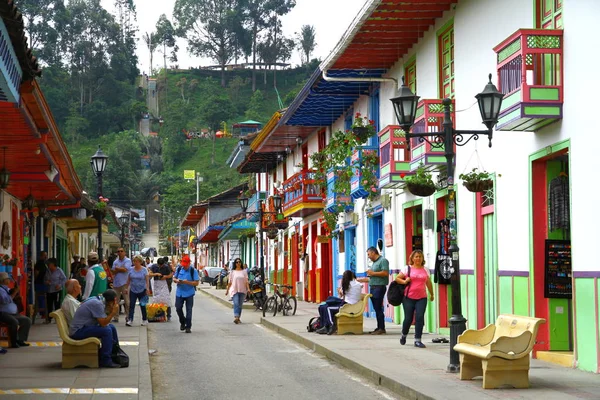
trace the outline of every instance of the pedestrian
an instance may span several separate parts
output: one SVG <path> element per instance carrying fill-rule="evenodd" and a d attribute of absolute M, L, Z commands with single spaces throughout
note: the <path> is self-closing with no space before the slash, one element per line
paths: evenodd
<path fill-rule="evenodd" d="M 136 301 L 139 300 L 142 317 L 142 321 L 141 326 L 144 326 L 148 324 L 146 310 L 146 306 L 148 302 L 149 274 L 148 269 L 143 266 L 144 259 L 138 255 L 133 258 L 134 267 L 129 271 L 129 280 L 128 284 L 130 293 L 129 298 L 130 305 L 128 318 L 126 322 L 126 326 L 132 326 L 134 315 Z"/>
<path fill-rule="evenodd" d="M 48 257 L 48 253 L 45 251 L 40 251 L 39 257 L 34 266 L 34 286 L 36 295 L 34 300 L 36 307 L 36 314 L 38 310 L 46 310 L 45 319 L 49 318 L 48 317 L 46 301 L 46 295 L 47 291 L 46 280 L 47 266 L 46 261 Z"/>
<path fill-rule="evenodd" d="M 342 277 L 341 285 L 338 289 L 339 297 L 329 296 L 323 304 L 319 305 L 319 313 L 322 323 L 322 327 L 315 333 L 331 335 L 337 331 L 336 321 L 334 317 L 339 311 L 344 304 L 355 304 L 362 300 L 362 291 L 363 285 L 359 282 L 368 283 L 370 278 L 357 278 L 352 270 L 346 270 Z"/>
<path fill-rule="evenodd" d="M 86 274 L 86 281 L 85 290 L 83 296 L 83 300 L 100 295 L 106 291 L 108 287 L 108 277 L 104 269 L 100 263 L 98 253 L 94 252 L 90 252 L 88 255 L 88 263 L 89 267 Z"/>
<path fill-rule="evenodd" d="M 372 265 L 366 272 L 369 279 L 370 292 L 372 296 L 371 299 L 372 305 L 376 315 L 377 324 L 377 328 L 369 334 L 377 335 L 386 334 L 384 314 L 383 304 L 386 291 L 389 280 L 389 261 L 380 255 L 376 247 L 368 247 L 367 252 L 368 258 L 372 261 Z"/>
<path fill-rule="evenodd" d="M 191 333 L 192 320 L 192 311 L 196 287 L 199 282 L 199 278 L 197 270 L 190 266 L 191 262 L 189 255 L 185 254 L 182 258 L 181 261 L 176 270 L 173 281 L 177 284 L 176 297 L 176 311 L 178 315 L 180 324 L 180 331 L 184 331 L 187 333 Z M 185 302 L 186 311 L 185 316 L 183 312 L 183 306 Z"/>
<path fill-rule="evenodd" d="M 104 259 L 101 264 L 107 276 L 107 282 L 108 288 L 113 288 L 113 276 L 109 265 L 109 261 L 106 259 Z"/>
<path fill-rule="evenodd" d="M 99 350 L 100 367 L 107 368 L 119 368 L 122 366 L 113 362 L 111 355 L 113 346 L 119 342 L 116 328 L 110 323 L 112 319 L 119 311 L 116 292 L 112 289 L 108 289 L 100 296 L 94 296 L 83 302 L 78 308 L 74 315 L 70 325 L 69 336 L 76 340 L 82 340 L 91 337 L 95 337 L 101 340 L 101 346 Z"/>
<path fill-rule="evenodd" d="M 129 286 L 128 287 L 129 272 L 132 268 L 132 263 L 130 259 L 126 257 L 124 248 L 119 247 L 117 251 L 118 256 L 114 261 L 112 266 L 113 278 L 113 288 L 117 294 L 118 302 L 123 296 L 123 301 L 126 321 L 127 323 L 130 307 L 130 303 L 128 290 Z M 118 324 L 119 320 L 119 313 L 117 313 L 113 321 Z"/>
<path fill-rule="evenodd" d="M 163 304 L 167 306 L 167 321 L 171 321 L 171 300 L 170 291 L 168 283 L 168 279 L 172 278 L 173 273 L 165 258 L 157 258 L 157 264 L 154 264 L 150 276 L 154 278 L 152 282 L 154 286 L 153 291 L 153 303 L 159 304 Z"/>
<path fill-rule="evenodd" d="M 10 340 L 9 347 L 16 348 L 29 346 L 29 343 L 27 343 L 29 331 L 31 326 L 31 319 L 20 314 L 18 307 L 14 300 L 21 293 L 17 284 L 13 289 L 9 289 L 11 278 L 7 272 L 0 272 L 0 321 L 8 326 Z"/>
<path fill-rule="evenodd" d="M 247 270 L 243 266 L 241 258 L 236 258 L 234 262 L 233 268 L 230 274 L 225 295 L 227 296 L 230 292 L 233 299 L 234 323 L 237 324 L 241 323 L 240 317 L 241 317 L 243 303 L 249 290 L 249 283 Z"/>
<path fill-rule="evenodd" d="M 46 323 L 50 323 L 51 321 L 50 313 L 61 308 L 61 298 L 62 291 L 67 279 L 64 273 L 57 265 L 57 258 L 49 258 L 47 261 L 48 270 L 45 276 L 45 282 L 47 289 L 46 297 L 47 309 L 47 314 Z"/>
<path fill-rule="evenodd" d="M 396 278 L 396 282 L 407 285 L 405 289 L 404 298 L 402 303 L 404 312 L 404 319 L 402 327 L 402 335 L 400 339 L 400 344 L 405 345 L 408 333 L 414 317 L 415 323 L 415 337 L 414 346 L 421 348 L 427 347 L 421 341 L 424 324 L 424 317 L 427 305 L 427 291 L 429 291 L 429 297 L 430 301 L 434 301 L 434 296 L 432 284 L 429 278 L 429 272 L 425 267 L 424 253 L 420 250 L 415 250 L 410 255 L 409 259 L 410 271 L 408 266 L 404 266 Z"/>
<path fill-rule="evenodd" d="M 77 299 L 81 293 L 81 287 L 79 283 L 76 279 L 69 279 L 65 286 L 67 294 L 61 305 L 61 309 L 66 320 L 69 325 L 70 325 L 73 317 L 80 304 L 80 303 Z"/>

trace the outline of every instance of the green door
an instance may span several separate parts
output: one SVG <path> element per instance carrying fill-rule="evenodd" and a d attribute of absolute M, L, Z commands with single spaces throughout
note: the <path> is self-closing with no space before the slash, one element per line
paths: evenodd
<path fill-rule="evenodd" d="M 496 235 L 496 230 L 494 218 L 494 214 L 488 214 L 483 217 L 484 231 L 484 256 L 485 274 L 484 278 L 485 286 L 485 314 L 486 324 L 494 324 L 497 318 L 497 258 Z"/>

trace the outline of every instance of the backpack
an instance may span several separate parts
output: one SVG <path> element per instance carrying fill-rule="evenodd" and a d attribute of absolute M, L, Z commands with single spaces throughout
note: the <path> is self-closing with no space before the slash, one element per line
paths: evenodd
<path fill-rule="evenodd" d="M 309 332 L 313 332 L 321 328 L 322 326 L 321 322 L 320 317 L 312 317 L 309 321 L 307 328 L 308 333 Z"/>
<path fill-rule="evenodd" d="M 190 276 L 193 281 L 194 273 L 195 268 L 191 266 L 190 265 L 189 271 L 190 269 Z M 181 271 L 182 267 L 180 264 L 177 268 L 176 273 L 176 277 L 179 277 L 180 269 Z M 191 286 L 195 289 L 193 290 L 196 291 L 197 290 L 196 286 Z M 199 278 L 199 273 L 198 276 L 197 274 L 198 278 Z"/>
<path fill-rule="evenodd" d="M 407 285 L 398 283 L 395 280 L 390 283 L 387 294 L 388 303 L 393 306 L 398 306 L 402 304 L 404 298 L 405 292 Z M 410 277 L 410 266 L 408 266 L 407 276 Z"/>
<path fill-rule="evenodd" d="M 118 343 L 114 343 L 113 345 L 112 352 L 111 356 L 113 363 L 118 364 L 123 368 L 127 368 L 129 365 L 129 357 L 122 349 Z"/>

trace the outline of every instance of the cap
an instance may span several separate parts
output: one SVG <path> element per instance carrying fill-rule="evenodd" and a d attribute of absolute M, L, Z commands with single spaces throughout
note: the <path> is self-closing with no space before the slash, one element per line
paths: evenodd
<path fill-rule="evenodd" d="M 96 252 L 89 252 L 88 256 L 88 260 L 93 261 L 93 260 L 97 261 L 99 260 L 98 253 Z"/>
<path fill-rule="evenodd" d="M 192 263 L 191 262 L 189 255 L 183 255 L 182 259 L 180 263 L 183 266 L 188 266 Z"/>
<path fill-rule="evenodd" d="M 5 280 L 8 279 L 9 279 L 9 277 L 8 273 L 4 272 L 0 272 L 0 282 Z"/>

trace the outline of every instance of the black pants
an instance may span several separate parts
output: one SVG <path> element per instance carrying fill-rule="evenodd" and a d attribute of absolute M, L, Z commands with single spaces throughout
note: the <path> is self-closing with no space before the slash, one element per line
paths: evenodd
<path fill-rule="evenodd" d="M 402 302 L 404 313 L 404 319 L 402 327 L 402 333 L 405 337 L 408 333 L 414 317 L 415 319 L 415 340 L 421 340 L 424 324 L 424 316 L 427 305 L 427 298 L 415 299 L 404 297 L 403 304 Z"/>
<path fill-rule="evenodd" d="M 14 348 L 18 341 L 27 341 L 30 328 L 31 324 L 31 319 L 25 316 L 18 314 L 9 314 L 4 312 L 0 312 L 0 322 L 4 323 L 8 325 L 9 336 L 10 340 L 9 346 Z"/>
<path fill-rule="evenodd" d="M 318 309 L 321 321 L 321 326 L 334 326 L 336 322 L 334 316 L 338 313 L 340 308 L 345 304 L 345 301 L 339 298 L 333 296 L 329 296 L 323 304 L 319 305 Z"/>
<path fill-rule="evenodd" d="M 47 311 L 47 321 L 51 321 L 50 314 L 50 313 L 56 310 L 60 309 L 61 305 L 60 298 L 60 291 L 51 293 L 50 292 L 46 293 Z"/>

